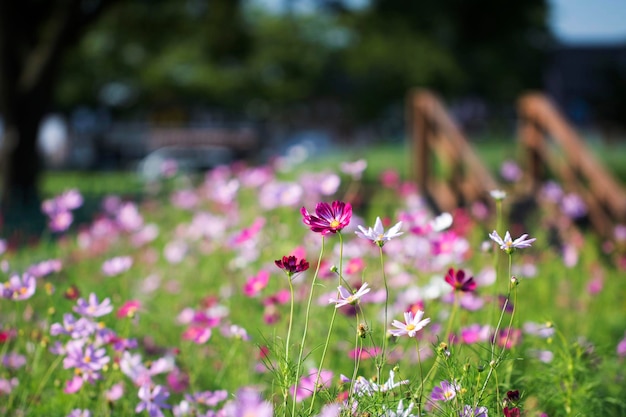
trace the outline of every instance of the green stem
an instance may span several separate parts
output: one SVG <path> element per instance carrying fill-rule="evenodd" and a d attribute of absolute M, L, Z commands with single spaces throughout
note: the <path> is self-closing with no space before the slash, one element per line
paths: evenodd
<path fill-rule="evenodd" d="M 322 261 L 325 247 L 325 239 L 322 235 L 322 244 L 315 272 L 312 281 L 305 313 L 305 320 L 302 339 L 300 347 L 296 369 L 296 376 L 294 392 L 294 397 L 292 409 L 292 416 L 295 415 L 295 411 L 296 401 L 295 394 L 297 391 L 299 380 L 303 354 L 306 339 L 308 331 L 308 327 L 310 315 L 310 311 L 314 290 Z"/>
<path fill-rule="evenodd" d="M 478 406 L 481 400 L 487 385 L 491 377 L 495 371 L 504 354 L 509 338 L 514 317 L 515 316 L 517 300 L 517 291 L 514 292 L 514 299 L 513 310 L 511 313 L 511 317 L 509 321 L 508 329 L 504 344 L 498 356 L 496 358 L 496 342 L 502 321 L 510 300 L 512 289 L 517 287 L 509 281 L 509 285 L 506 298 L 500 313 L 499 319 L 491 342 L 491 351 L 490 356 L 489 371 L 482 387 L 475 406 Z M 509 276 L 511 275 L 512 265 L 512 253 L 509 253 L 509 260 L 508 264 L 509 270 Z M 498 387 L 496 385 L 496 391 L 498 391 Z"/>
<path fill-rule="evenodd" d="M 284 372 L 283 379 L 284 377 L 283 396 L 283 402 L 285 409 L 285 416 L 288 405 L 289 393 L 289 368 L 290 360 L 289 362 L 290 341 L 294 316 L 294 292 L 292 278 L 291 274 L 287 274 L 289 286 L 290 294 L 290 309 L 288 329 L 285 344 L 285 363 L 286 365 L 283 371 Z M 296 373 L 296 390 L 297 388 L 297 382 L 298 376 Z M 295 404 L 296 402 L 294 397 L 293 406 L 295 410 Z M 297 373 L 299 369 L 299 361 L 297 367 Z"/>
<path fill-rule="evenodd" d="M 388 318 L 389 291 L 385 270 L 383 253 L 382 246 L 379 246 L 379 250 L 381 266 L 382 273 L 385 290 L 384 320 L 382 336 L 382 342 L 381 357 L 380 361 L 377 366 L 377 371 L 378 381 L 382 381 L 382 369 L 386 362 L 387 333 L 386 328 L 387 328 Z"/>
<path fill-rule="evenodd" d="M 333 308 L 333 312 L 326 339 L 323 349 L 319 367 L 318 368 L 318 372 L 316 378 L 316 386 L 319 382 L 320 376 L 328 349 L 333 328 L 337 313 L 337 308 Z M 340 244 L 339 273 L 339 282 L 341 282 L 343 275 L 343 239 L 342 235 L 340 231 L 338 231 L 337 234 L 339 236 Z M 316 397 L 317 389 L 314 389 L 309 410 L 309 415 L 311 414 L 313 409 L 315 397 Z"/>

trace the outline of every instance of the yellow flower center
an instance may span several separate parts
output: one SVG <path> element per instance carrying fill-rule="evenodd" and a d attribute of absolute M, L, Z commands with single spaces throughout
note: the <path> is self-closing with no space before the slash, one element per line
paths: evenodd
<path fill-rule="evenodd" d="M 409 331 L 411 331 L 415 329 L 417 327 L 413 324 L 407 324 L 406 326 L 406 330 Z"/>
<path fill-rule="evenodd" d="M 340 222 L 337 220 L 335 219 L 330 222 L 330 228 L 335 229 L 336 229 L 340 226 Z"/>

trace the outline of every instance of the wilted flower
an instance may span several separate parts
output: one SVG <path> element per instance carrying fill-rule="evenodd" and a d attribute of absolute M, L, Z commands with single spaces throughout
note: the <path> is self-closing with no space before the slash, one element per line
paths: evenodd
<path fill-rule="evenodd" d="M 501 249 L 507 253 L 510 254 L 516 249 L 526 248 L 531 246 L 531 245 L 537 238 L 526 239 L 528 236 L 528 234 L 524 234 L 520 237 L 513 241 L 508 230 L 505 234 L 504 239 L 500 237 L 496 231 L 494 230 L 489 236 L 492 240 L 499 244 Z"/>
<path fill-rule="evenodd" d="M 352 214 L 352 207 L 350 203 L 346 203 L 339 201 L 333 201 L 331 205 L 322 201 L 316 205 L 315 211 L 315 215 L 309 214 L 305 207 L 300 208 L 303 216 L 303 223 L 308 226 L 312 231 L 326 235 L 330 233 L 336 233 L 340 231 L 349 224 Z"/>
<path fill-rule="evenodd" d="M 375 223 L 374 228 L 369 227 L 368 230 L 359 225 L 358 227 L 360 231 L 355 232 L 359 237 L 364 239 L 368 239 L 375 243 L 380 247 L 381 247 L 388 241 L 394 238 L 403 234 L 404 233 L 399 231 L 402 226 L 402 222 L 399 222 L 392 227 L 385 233 L 382 222 L 380 218 L 381 217 L 377 217 Z"/>

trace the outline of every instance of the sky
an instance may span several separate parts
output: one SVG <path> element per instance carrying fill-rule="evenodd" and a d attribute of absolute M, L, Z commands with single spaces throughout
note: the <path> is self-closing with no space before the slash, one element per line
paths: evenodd
<path fill-rule="evenodd" d="M 551 26 L 556 36 L 565 43 L 584 43 L 617 42 L 626 43 L 626 0 L 549 0 L 552 7 Z"/>
<path fill-rule="evenodd" d="M 551 26 L 558 38 L 565 43 L 594 43 L 619 42 L 626 43 L 626 0 L 547 0 L 552 7 Z M 281 9 L 289 0 L 252 0 L 252 2 L 262 5 L 271 9 Z M 316 2 L 313 0 L 298 0 L 293 2 L 298 10 L 307 11 Z M 356 8 L 363 7 L 368 4 L 368 0 L 343 0 L 348 4 Z"/>

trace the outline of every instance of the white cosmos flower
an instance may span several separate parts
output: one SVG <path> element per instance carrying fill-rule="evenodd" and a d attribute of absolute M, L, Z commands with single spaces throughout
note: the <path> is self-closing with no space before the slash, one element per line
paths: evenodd
<path fill-rule="evenodd" d="M 369 288 L 367 283 L 363 283 L 359 290 L 354 293 L 351 292 L 342 286 L 338 286 L 338 298 L 330 298 L 328 303 L 336 303 L 336 308 L 351 304 L 352 305 L 356 304 L 362 296 L 370 292 L 371 288 Z"/>
<path fill-rule="evenodd" d="M 531 244 L 537 239 L 535 238 L 527 239 L 528 234 L 524 234 L 518 238 L 514 240 L 511 237 L 509 231 L 506 231 L 504 238 L 501 238 L 495 230 L 489 235 L 492 240 L 498 244 L 502 250 L 509 254 L 513 252 L 516 249 L 526 248 L 531 246 Z"/>
<path fill-rule="evenodd" d="M 453 222 L 453 218 L 451 214 L 446 211 L 435 218 L 429 223 L 432 230 L 436 232 L 442 231 L 450 227 Z"/>
<path fill-rule="evenodd" d="M 374 228 L 369 227 L 368 230 L 359 225 L 358 227 L 360 231 L 354 232 L 361 238 L 370 240 L 376 244 L 381 247 L 388 241 L 394 238 L 403 234 L 404 233 L 399 231 L 402 226 L 402 222 L 399 222 L 392 227 L 386 232 L 385 231 L 381 220 L 378 216 L 375 223 Z"/>

